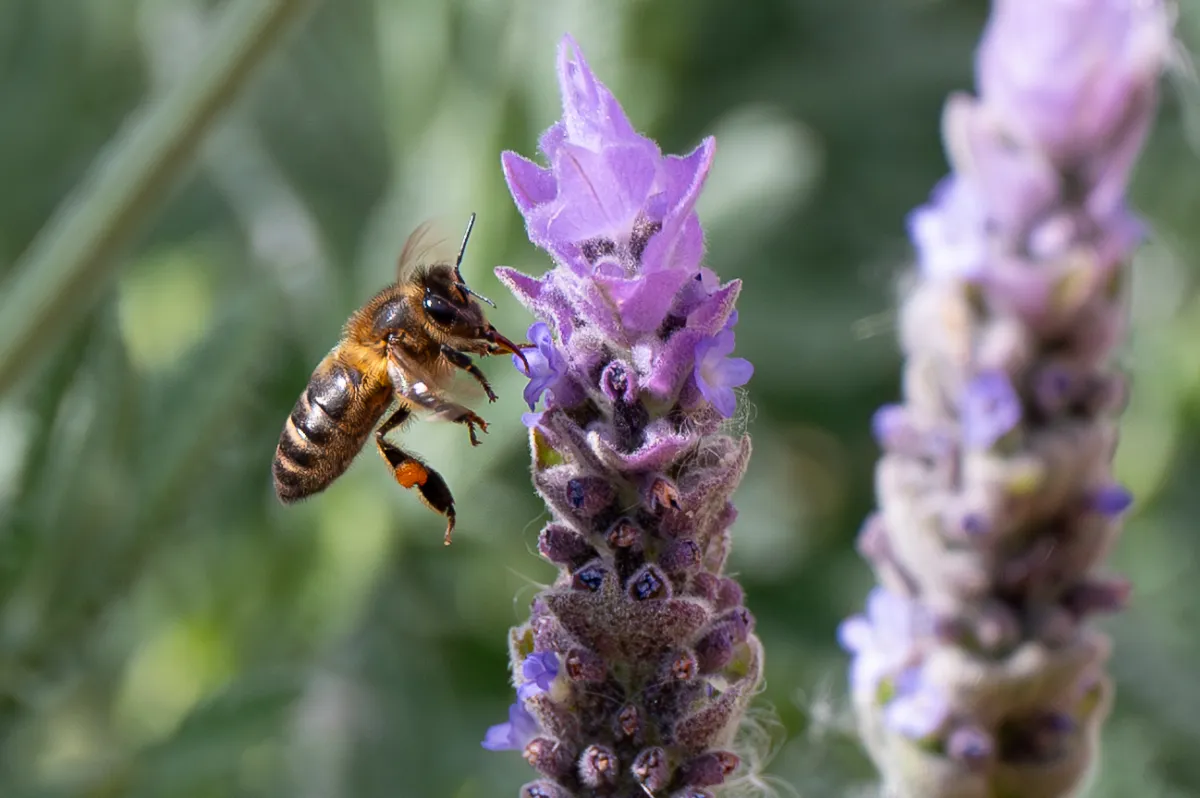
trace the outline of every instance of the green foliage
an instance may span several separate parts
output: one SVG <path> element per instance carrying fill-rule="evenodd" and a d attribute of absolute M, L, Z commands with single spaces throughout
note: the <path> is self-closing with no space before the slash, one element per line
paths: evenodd
<path fill-rule="evenodd" d="M 855 530 L 872 503 L 870 412 L 899 391 L 891 316 L 896 285 L 909 256 L 902 221 L 946 170 L 936 134 L 945 93 L 970 86 L 971 53 L 986 7 L 966 0 L 763 0 L 611 0 L 607 2 L 339 0 L 322 4 L 279 47 L 201 146 L 181 185 L 127 219 L 144 232 L 77 283 L 56 289 L 49 306 L 18 306 L 0 296 L 3 330 L 42 311 L 38 354 L 14 362 L 15 385 L 0 397 L 0 796 L 75 798 L 510 796 L 530 773 L 518 756 L 483 752 L 478 741 L 507 708 L 506 633 L 549 568 L 531 552 L 543 512 L 530 487 L 519 375 L 503 361 L 483 364 L 502 400 L 481 411 L 493 426 L 478 451 L 451 425 L 412 425 L 403 434 L 447 476 L 461 506 L 454 546 L 441 547 L 441 521 L 393 483 L 370 452 L 321 497 L 285 510 L 273 497 L 268 468 L 284 417 L 349 312 L 388 279 L 405 236 L 423 218 L 480 216 L 466 266 L 471 284 L 500 303 L 494 322 L 515 339 L 530 321 L 490 276 L 496 263 L 539 272 L 545 263 L 526 242 L 498 168 L 502 148 L 526 151 L 557 114 L 552 60 L 559 34 L 570 29 L 639 126 L 676 152 L 716 133 L 718 160 L 701 210 L 716 271 L 745 280 L 738 348 L 757 365 L 746 419 L 756 452 L 741 492 L 734 558 L 767 651 L 767 692 L 783 728 L 761 725 L 775 788 L 817 798 L 867 793 L 873 775 L 851 736 L 835 625 L 862 603 L 870 577 L 852 549 Z M 1200 794 L 1197 616 L 1196 433 L 1200 428 L 1200 291 L 1190 255 L 1200 250 L 1196 82 L 1181 71 L 1139 173 L 1135 198 L 1156 232 L 1137 264 L 1128 366 L 1136 379 L 1118 464 L 1139 501 L 1114 565 L 1135 579 L 1135 608 L 1112 622 L 1118 697 L 1094 798 Z M 7 0 L 0 12 L 0 292 L 31 279 L 23 252 L 96 158 L 123 158 L 104 149 L 140 105 L 214 65 L 198 62 L 222 9 L 189 0 Z M 1182 2 L 1181 36 L 1195 42 L 1200 13 Z"/>

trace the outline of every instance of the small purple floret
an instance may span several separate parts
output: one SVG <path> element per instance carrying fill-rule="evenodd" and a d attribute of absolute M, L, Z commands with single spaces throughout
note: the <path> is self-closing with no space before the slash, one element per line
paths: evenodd
<path fill-rule="evenodd" d="M 963 726 L 956 729 L 949 735 L 946 746 L 949 756 L 975 766 L 982 764 L 994 754 L 994 743 L 991 736 L 978 727 L 972 726 Z"/>
<path fill-rule="evenodd" d="M 913 211 L 908 218 L 909 233 L 917 251 L 920 269 L 927 278 L 936 280 L 947 279 L 972 280 L 981 276 L 985 270 L 988 251 L 985 233 L 985 209 L 977 193 L 960 180 L 951 176 L 946 178 L 934 189 L 929 202 Z"/>
<path fill-rule="evenodd" d="M 559 663 L 557 655 L 552 652 L 543 652 L 530 654 L 523 662 L 521 674 L 523 680 L 517 690 L 518 700 L 523 700 L 543 692 L 549 691 L 559 671 Z"/>
<path fill-rule="evenodd" d="M 840 645 L 854 656 L 851 671 L 851 687 L 856 694 L 874 695 L 885 678 L 894 677 L 917 657 L 920 636 L 931 631 L 930 621 L 916 602 L 878 586 L 869 593 L 865 614 L 852 616 L 840 625 L 838 632 Z"/>
<path fill-rule="evenodd" d="M 881 406 L 872 417 L 872 428 L 873 436 L 878 444 L 885 449 L 891 449 L 898 445 L 906 433 L 911 430 L 906 413 L 902 405 L 893 403 Z"/>
<path fill-rule="evenodd" d="M 555 345 L 552 334 L 547 324 L 543 322 L 535 322 L 528 330 L 529 341 L 534 344 L 534 348 L 523 349 L 523 353 L 529 365 L 528 376 L 530 380 L 524 391 L 523 397 L 532 412 L 542 394 L 548 392 L 553 398 L 553 388 L 566 373 L 566 361 Z M 513 366 L 524 373 L 523 365 L 517 356 L 513 354 L 512 358 Z"/>
<path fill-rule="evenodd" d="M 949 714 L 949 703 L 940 688 L 924 676 L 922 669 L 918 667 L 909 667 L 902 671 L 892 683 L 896 694 L 887 702 L 884 712 L 885 721 L 894 731 L 913 739 L 922 739 L 938 731 L 945 722 Z"/>
<path fill-rule="evenodd" d="M 885 718 L 889 726 L 909 737 L 922 738 L 933 732 L 945 721 L 947 704 L 941 692 L 924 678 L 921 664 L 923 648 L 933 633 L 933 620 L 917 602 L 889 591 L 882 587 L 875 587 L 869 595 L 865 614 L 851 617 L 840 625 L 838 633 L 841 646 L 853 655 L 851 670 L 851 690 L 861 700 L 874 702 L 880 695 L 881 688 L 885 683 L 892 689 L 885 705 Z"/>
<path fill-rule="evenodd" d="M 970 512 L 964 514 L 961 519 L 961 528 L 967 535 L 974 536 L 980 536 L 986 533 L 989 528 L 988 520 L 984 515 L 979 513 Z"/>
<path fill-rule="evenodd" d="M 481 747 L 492 751 L 521 750 L 539 731 L 539 726 L 536 720 L 525 708 L 522 701 L 517 701 L 509 708 L 509 721 L 491 726 L 486 733 Z"/>
<path fill-rule="evenodd" d="M 1089 506 L 1093 511 L 1109 517 L 1116 517 L 1124 513 L 1133 504 L 1133 495 L 1128 489 L 1119 484 L 1112 484 L 1095 491 L 1090 497 Z"/>
<path fill-rule="evenodd" d="M 962 411 L 963 440 L 969 447 L 985 449 L 991 447 L 1001 438 L 1016 427 L 1022 416 L 1021 402 L 1007 375 L 1000 371 L 989 371 L 977 376 L 969 383 L 964 397 Z"/>
<path fill-rule="evenodd" d="M 755 368 L 747 359 L 727 357 L 735 347 L 733 327 L 738 316 L 735 311 L 724 330 L 715 335 L 701 340 L 696 344 L 694 373 L 697 386 L 704 397 L 726 418 L 732 417 L 736 406 L 736 398 L 733 389 L 746 384 L 750 379 Z"/>

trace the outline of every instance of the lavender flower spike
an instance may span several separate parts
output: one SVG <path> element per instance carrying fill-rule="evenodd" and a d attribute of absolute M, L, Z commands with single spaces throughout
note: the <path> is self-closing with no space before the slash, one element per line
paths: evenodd
<path fill-rule="evenodd" d="M 722 574 L 736 512 L 729 499 L 744 474 L 750 452 L 749 438 L 725 435 L 721 423 L 736 410 L 734 389 L 750 380 L 752 365 L 733 357 L 737 280 L 723 285 L 702 265 L 703 235 L 693 208 L 714 154 L 712 138 L 685 157 L 663 155 L 654 142 L 637 134 L 612 94 L 593 74 L 569 36 L 560 44 L 558 68 L 565 113 L 540 139 L 549 169 L 509 152 L 503 155 L 503 169 L 532 241 L 554 256 L 555 267 L 539 280 L 502 267 L 497 275 L 540 320 L 530 328 L 528 401 L 545 411 L 527 415 L 533 453 L 533 481 L 554 517 L 539 535 L 540 554 L 561 568 L 557 580 L 534 599 L 529 622 L 511 631 L 511 656 L 519 697 L 508 722 L 489 730 L 485 748 L 520 748 L 542 778 L 522 788 L 524 798 L 706 796 L 740 768 L 740 758 L 728 749 L 762 672 L 762 651 L 738 583 Z"/>
<path fill-rule="evenodd" d="M 1127 180 L 1152 120 L 1159 77 L 1170 50 L 1172 21 L 1161 0 L 995 0 L 977 62 L 979 97 L 952 96 L 945 112 L 944 134 L 953 172 L 909 219 L 920 272 L 901 309 L 901 338 L 906 357 L 903 403 L 881 410 L 874 423 L 884 453 L 876 471 L 879 512 L 864 526 L 860 547 L 880 581 L 864 614 L 844 622 L 839 637 L 853 657 L 851 680 L 861 736 L 884 778 L 884 794 L 898 798 L 1056 798 L 1076 792 L 1097 759 L 1098 734 L 1111 700 L 1111 685 L 1103 671 L 1109 641 L 1086 623 L 1089 613 L 1119 610 L 1129 594 L 1126 582 L 1096 575 L 1132 497 L 1110 475 L 1123 383 L 1111 357 L 1123 334 L 1125 277 L 1141 228 L 1124 203 Z"/>

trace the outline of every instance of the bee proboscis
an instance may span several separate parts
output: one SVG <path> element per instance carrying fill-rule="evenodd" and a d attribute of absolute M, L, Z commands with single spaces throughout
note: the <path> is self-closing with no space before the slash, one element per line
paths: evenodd
<path fill-rule="evenodd" d="M 480 444 L 475 430 L 487 431 L 487 422 L 473 411 L 443 395 L 457 369 L 468 372 L 483 388 L 490 402 L 497 398 L 486 378 L 469 357 L 511 353 L 525 360 L 519 347 L 499 333 L 487 320 L 479 300 L 495 305 L 468 288 L 459 270 L 476 216 L 471 215 L 455 262 L 425 262 L 430 224 L 421 225 L 409 237 L 400 256 L 395 282 L 382 289 L 348 319 L 337 344 L 315 369 L 282 429 L 272 466 L 276 493 L 281 501 L 289 504 L 325 489 L 348 468 L 374 430 L 376 447 L 399 484 L 405 488 L 415 488 L 425 504 L 446 518 L 445 543 L 450 544 L 456 517 L 453 497 L 443 477 L 423 461 L 385 438 L 419 409 L 467 427 L 472 446 Z M 397 408 L 376 428 L 394 402 Z"/>

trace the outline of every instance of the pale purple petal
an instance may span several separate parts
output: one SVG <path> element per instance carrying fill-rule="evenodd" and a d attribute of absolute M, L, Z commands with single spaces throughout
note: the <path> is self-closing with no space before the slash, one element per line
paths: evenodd
<path fill-rule="evenodd" d="M 525 709 L 523 703 L 519 701 L 509 707 L 509 721 L 489 727 L 482 743 L 483 748 L 494 751 L 513 750 L 522 750 L 540 730 L 537 720 Z"/>
<path fill-rule="evenodd" d="M 614 143 L 643 140 L 635 131 L 620 105 L 611 93 L 594 75 L 574 39 L 567 34 L 560 44 L 558 54 L 558 75 L 564 110 L 563 121 L 569 139 L 593 148 Z"/>
<path fill-rule="evenodd" d="M 525 681 L 535 684 L 540 690 L 545 691 L 549 690 L 560 669 L 557 655 L 551 651 L 530 654 L 525 660 L 522 667 L 522 676 Z"/>
<path fill-rule="evenodd" d="M 538 165 L 513 152 L 505 151 L 500 157 L 506 181 L 519 210 L 527 218 L 532 210 L 539 205 L 552 201 L 557 194 L 557 185 L 553 172 Z"/>
<path fill-rule="evenodd" d="M 532 411 L 542 394 L 548 392 L 553 396 L 554 389 L 566 373 L 566 362 L 562 354 L 558 351 L 548 326 L 543 322 L 537 322 L 528 329 L 529 341 L 536 346 L 522 350 L 529 367 L 527 374 L 530 380 L 524 391 L 524 399 Z M 513 366 L 524 373 L 524 365 L 517 356 L 512 355 Z"/>
<path fill-rule="evenodd" d="M 960 180 L 969 181 L 974 193 L 957 197 L 955 201 L 967 204 L 958 220 L 978 224 L 983 217 L 982 205 L 970 206 L 973 197 L 986 197 L 986 219 L 993 228 L 1006 231 L 1022 231 L 1060 199 L 1061 179 L 1053 164 L 1034 148 L 1015 142 L 989 108 L 976 100 L 961 97 L 952 99 L 948 104 L 945 127 L 950 151 L 959 153 L 965 163 L 955 160 Z"/>
<path fill-rule="evenodd" d="M 685 158 L 669 156 L 661 164 L 660 193 L 655 196 L 647 209 L 648 217 L 662 221 L 662 230 L 650 240 L 642 259 L 644 271 L 650 272 L 666 269 L 681 269 L 691 272 L 697 268 L 703 254 L 703 233 L 693 209 L 711 166 L 715 151 L 715 140 L 710 137 Z"/>
<path fill-rule="evenodd" d="M 726 418 L 731 417 L 736 409 L 736 398 L 733 389 L 748 382 L 753 373 L 753 365 L 741 358 L 727 358 L 734 348 L 734 332 L 727 328 L 716 335 L 700 341 L 695 348 L 695 381 L 702 395 Z"/>
<path fill-rule="evenodd" d="M 600 276 L 596 277 L 596 282 L 605 296 L 615 306 L 625 330 L 640 333 L 653 332 L 658 328 L 667 314 L 679 289 L 690 277 L 685 271 L 672 270 L 641 275 L 633 279 Z"/>
<path fill-rule="evenodd" d="M 726 384 L 736 387 L 746 384 L 751 378 L 754 372 L 754 367 L 749 361 L 743 358 L 730 358 L 725 361 L 722 367 Z"/>
<path fill-rule="evenodd" d="M 918 668 L 909 668 L 895 679 L 895 694 L 887 704 L 884 711 L 885 722 L 891 729 L 912 739 L 924 738 L 938 731 L 949 715 L 949 705 L 945 695 L 925 678 Z"/>
<path fill-rule="evenodd" d="M 1170 19 L 1164 3 L 1153 0 L 996 0 L 978 55 L 977 74 L 981 97 L 1001 115 L 1009 127 L 1042 147 L 1059 163 L 1068 165 L 1093 152 L 1108 153 L 1111 139 L 1131 116 L 1130 107 L 1142 101 L 1140 87 L 1153 87 L 1171 51 Z"/>
<path fill-rule="evenodd" d="M 838 627 L 838 639 L 841 646 L 850 653 L 857 653 L 866 649 L 873 642 L 873 632 L 870 623 L 860 614 L 844 620 Z"/>
<path fill-rule="evenodd" d="M 656 148 L 633 145 L 610 147 L 599 153 L 568 143 L 559 150 L 554 163 L 554 171 L 558 178 L 558 193 L 553 214 L 547 219 L 546 234 L 552 240 L 583 241 L 598 237 L 613 239 L 626 238 L 638 214 L 645 204 L 651 186 L 655 178 L 659 155 Z"/>
<path fill-rule="evenodd" d="M 976 376 L 967 387 L 962 409 L 963 439 L 968 446 L 979 448 L 989 448 L 1010 431 L 1020 422 L 1022 415 L 1021 402 L 1007 375 L 1000 371 L 991 371 Z"/>
<path fill-rule="evenodd" d="M 909 234 L 917 250 L 919 264 L 923 273 L 932 279 L 951 279 L 970 280 L 978 278 L 986 269 L 988 250 L 985 213 L 981 199 L 975 190 L 957 177 L 947 177 L 934 191 L 928 204 L 913 211 L 908 218 Z"/>
<path fill-rule="evenodd" d="M 1091 495 L 1089 502 L 1091 508 L 1096 512 L 1109 517 L 1116 517 L 1125 512 L 1133 504 L 1133 497 L 1131 492 L 1123 486 L 1118 484 L 1113 484 L 1097 490 Z"/>

